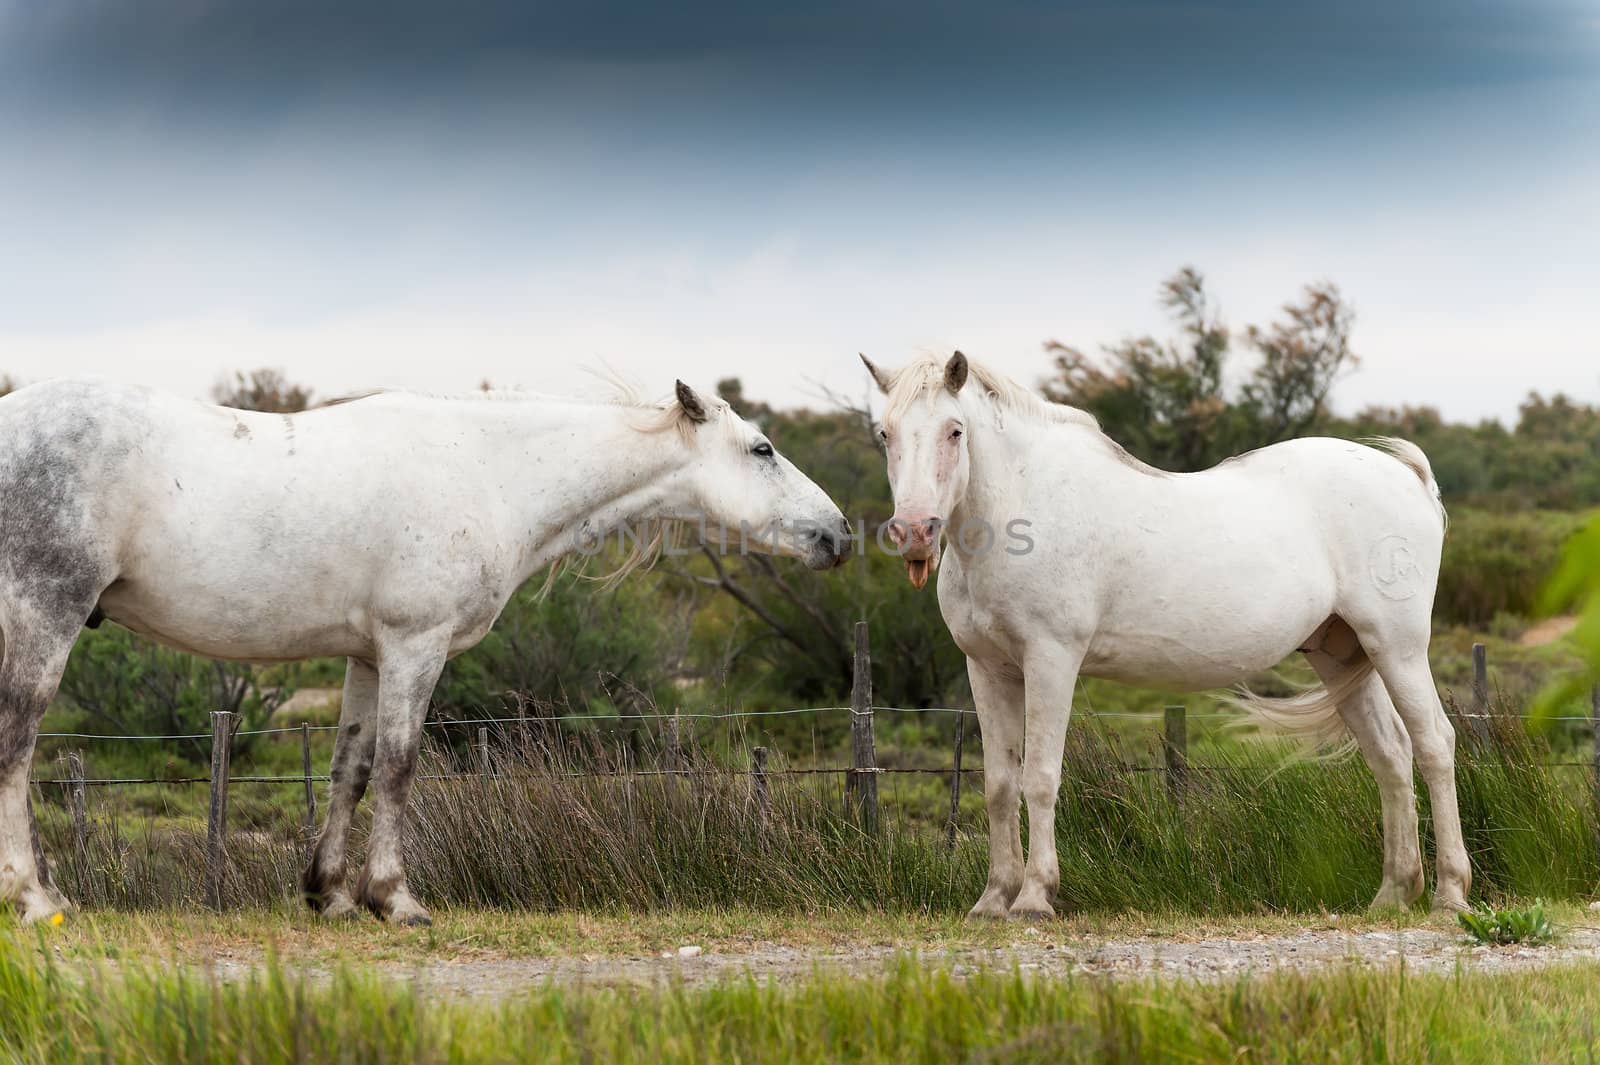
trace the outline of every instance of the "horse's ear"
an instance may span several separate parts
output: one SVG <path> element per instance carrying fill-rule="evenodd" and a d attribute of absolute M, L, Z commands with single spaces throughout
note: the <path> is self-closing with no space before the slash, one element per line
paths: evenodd
<path fill-rule="evenodd" d="M 698 424 L 706 422 L 709 416 L 706 407 L 694 390 L 679 379 L 675 384 L 676 398 L 685 415 L 691 422 Z"/>
<path fill-rule="evenodd" d="M 878 368 L 863 354 L 858 353 L 860 358 L 879 389 L 886 395 L 889 391 L 890 378 L 888 374 Z"/>
<path fill-rule="evenodd" d="M 967 380 L 969 368 L 967 359 L 960 351 L 956 351 L 948 362 L 945 368 L 944 380 L 946 388 L 953 394 L 959 394 Z"/>

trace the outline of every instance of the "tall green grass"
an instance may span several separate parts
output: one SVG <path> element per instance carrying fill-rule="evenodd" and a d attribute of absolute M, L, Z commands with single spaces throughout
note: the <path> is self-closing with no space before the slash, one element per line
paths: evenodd
<path fill-rule="evenodd" d="M 750 776 L 691 752 L 686 775 L 612 772 L 606 757 L 507 749 L 495 757 L 495 774 L 418 782 L 407 849 L 413 887 L 426 899 L 463 905 L 550 909 L 740 906 L 794 912 L 849 906 L 895 911 L 960 912 L 980 894 L 986 874 L 987 843 L 976 778 L 971 778 L 957 845 L 948 851 L 940 827 L 945 787 L 885 788 L 884 831 L 869 836 L 844 815 L 838 776 L 774 774 L 769 815 L 760 817 Z M 1072 733 L 1057 823 L 1062 905 L 1070 909 L 1239 913 L 1363 908 L 1378 886 L 1381 846 L 1376 788 L 1360 761 L 1286 763 L 1280 750 L 1247 743 L 1209 743 L 1181 795 L 1170 794 L 1162 773 L 1143 771 L 1155 752 L 1125 750 L 1115 737 L 1082 727 Z M 1457 783 L 1478 898 L 1584 896 L 1600 883 L 1595 816 L 1585 769 L 1544 764 L 1552 755 L 1507 718 L 1482 743 L 1463 742 Z M 79 858 L 63 811 L 46 810 L 41 819 L 59 883 L 82 904 L 124 909 L 199 903 L 204 825 L 166 822 L 158 826 L 110 810 L 93 818 L 87 854 Z M 240 904 L 269 904 L 293 897 L 306 843 L 293 816 L 273 830 L 258 825 L 230 836 L 228 896 Z M 1418 787 L 1430 868 L 1426 791 Z M 448 752 L 434 755 L 433 771 L 450 769 Z"/>
<path fill-rule="evenodd" d="M 424 1062 L 783 1062 L 825 1060 L 884 1062 L 1008 1061 L 1524 1061 L 1593 1060 L 1597 1039 L 1592 1017 L 1600 1007 L 1600 973 L 1592 965 L 1510 975 L 1418 976 L 1399 968 L 1376 972 L 1354 968 L 1215 983 L 1030 979 L 1016 973 L 981 972 L 958 978 L 947 969 L 901 959 L 878 979 L 822 975 L 780 983 L 743 978 L 697 989 L 678 984 L 620 989 L 543 986 L 499 1005 L 435 996 L 347 968 L 317 982 L 270 961 L 243 979 L 226 984 L 181 962 L 62 963 L 10 936 L 0 936 L 0 1058 L 15 1062 L 154 1061 L 175 1063 Z"/>

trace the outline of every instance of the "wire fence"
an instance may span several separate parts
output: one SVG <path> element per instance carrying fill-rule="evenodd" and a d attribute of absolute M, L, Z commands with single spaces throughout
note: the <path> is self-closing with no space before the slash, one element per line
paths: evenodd
<path fill-rule="evenodd" d="M 670 722 L 695 721 L 727 722 L 851 712 L 849 707 L 826 706 L 717 713 L 684 713 L 620 716 L 613 714 L 571 714 L 429 720 L 423 725 L 426 732 L 446 735 L 493 727 L 498 739 L 511 729 L 569 725 L 578 721 L 602 722 L 624 728 L 638 728 L 659 732 Z M 1156 711 L 1134 712 L 1073 711 L 1076 716 L 1092 719 L 1122 719 L 1157 724 L 1176 711 L 1188 721 L 1205 720 L 1246 721 L 1239 713 L 1191 711 L 1178 704 Z M 116 743 L 165 743 L 214 739 L 212 732 L 197 733 L 130 735 L 74 732 L 39 732 L 38 738 Z M 881 775 L 906 774 L 948 775 L 953 767 L 838 766 L 768 769 L 769 776 L 873 773 Z M 666 770 L 637 768 L 613 770 L 595 769 L 569 772 L 570 776 L 618 776 L 679 775 L 710 772 L 746 774 L 754 771 L 733 766 L 703 767 Z M 170 776 L 83 778 L 74 782 L 87 786 L 209 784 L 210 776 Z M 337 732 L 340 726 L 309 724 L 230 732 L 233 739 Z M 870 714 L 891 716 L 937 714 L 976 719 L 977 711 L 964 708 L 871 706 Z M 229 783 L 290 784 L 310 781 L 327 783 L 328 773 L 282 775 L 229 775 Z M 1508 712 L 1476 713 L 1459 712 L 1451 716 L 1463 721 L 1532 721 L 1535 715 Z M 1555 715 L 1538 718 L 1545 722 L 1595 724 L 1592 715 Z M 1116 767 L 1125 772 L 1164 772 L 1167 765 L 1123 763 Z M 1210 772 L 1230 772 L 1241 767 L 1191 763 L 1189 769 Z M 1590 761 L 1545 761 L 1540 764 L 1553 767 L 1593 767 Z M 66 783 L 61 777 L 32 777 L 35 786 Z M 450 779 L 474 773 L 419 775 L 418 779 Z M 960 772 L 982 774 L 982 767 L 967 767 Z"/>
<path fill-rule="evenodd" d="M 864 622 L 856 630 L 855 678 L 850 705 L 734 711 L 637 715 L 520 713 L 513 717 L 426 721 L 424 729 L 435 734 L 465 736 L 476 767 L 452 772 L 417 774 L 417 781 L 479 781 L 500 775 L 492 748 L 534 751 L 572 724 L 603 722 L 626 728 L 636 744 L 640 730 L 654 731 L 660 746 L 653 766 L 639 757 L 636 747 L 619 765 L 594 764 L 572 769 L 554 763 L 544 772 L 568 778 L 636 778 L 720 775 L 750 777 L 754 795 L 766 796 L 773 777 L 843 777 L 845 806 L 867 830 L 876 831 L 880 815 L 877 782 L 881 776 L 939 776 L 949 780 L 950 816 L 945 829 L 953 842 L 963 779 L 984 770 L 963 764 L 963 745 L 974 710 L 957 707 L 890 708 L 872 703 L 870 664 Z M 235 713 L 212 712 L 212 729 L 204 733 L 125 735 L 84 732 L 41 732 L 40 739 L 137 744 L 209 741 L 212 767 L 208 775 L 88 777 L 82 750 L 67 752 L 61 760 L 62 775 L 32 779 L 36 787 L 62 787 L 71 805 L 80 851 L 86 824 L 84 789 L 142 785 L 207 786 L 211 792 L 207 830 L 209 895 L 220 905 L 225 850 L 228 788 L 235 784 L 296 785 L 304 789 L 306 832 L 316 827 L 316 785 L 329 783 L 330 774 L 312 772 L 312 733 L 337 732 L 341 726 L 304 724 L 246 730 L 236 729 Z M 685 757 L 682 726 L 686 721 L 739 722 L 848 713 L 851 760 L 849 765 L 771 767 L 766 746 L 749 747 L 749 767 Z M 1182 802 L 1192 774 L 1262 776 L 1261 765 L 1200 764 L 1189 761 L 1188 727 L 1191 720 L 1244 720 L 1240 714 L 1221 711 L 1192 712 L 1176 704 L 1158 712 L 1082 711 L 1085 717 L 1160 722 L 1159 763 L 1143 764 L 1115 758 L 1109 768 L 1127 774 L 1163 773 L 1168 793 Z M 950 764 L 935 767 L 878 765 L 874 724 L 879 716 L 943 715 L 957 720 Z M 229 767 L 231 746 L 239 739 L 292 735 L 300 736 L 302 772 L 293 774 L 232 774 Z M 1489 710 L 1486 653 L 1475 644 L 1471 709 L 1453 712 L 1475 749 L 1490 750 L 1497 742 L 1495 730 L 1532 719 L 1532 715 Z M 1593 760 L 1538 761 L 1545 768 L 1589 768 L 1596 802 L 1600 808 L 1600 690 L 1594 690 L 1590 715 L 1562 715 L 1544 720 L 1588 723 L 1596 740 Z"/>

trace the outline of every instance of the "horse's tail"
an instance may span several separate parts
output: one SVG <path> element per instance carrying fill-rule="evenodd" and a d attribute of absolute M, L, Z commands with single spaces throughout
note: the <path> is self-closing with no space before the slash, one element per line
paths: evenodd
<path fill-rule="evenodd" d="M 1430 494 L 1444 527 L 1448 528 L 1448 516 L 1444 507 L 1439 487 L 1425 453 L 1416 444 L 1402 438 L 1390 436 L 1374 436 L 1361 439 L 1361 443 L 1388 454 L 1404 465 L 1416 475 Z"/>
<path fill-rule="evenodd" d="M 1249 720 L 1265 732 L 1291 739 L 1307 754 L 1335 757 L 1348 753 L 1355 743 L 1338 712 L 1339 705 L 1351 697 L 1373 676 L 1375 667 L 1365 653 L 1358 650 L 1359 659 L 1332 686 L 1318 685 L 1286 697 L 1268 697 L 1255 694 L 1242 687 L 1235 689 L 1226 701 L 1249 716 Z"/>

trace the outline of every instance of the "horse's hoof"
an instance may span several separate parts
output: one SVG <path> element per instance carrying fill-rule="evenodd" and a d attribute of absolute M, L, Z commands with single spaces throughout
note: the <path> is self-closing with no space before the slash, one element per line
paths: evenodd
<path fill-rule="evenodd" d="M 1030 907 L 1025 908 L 1013 908 L 1007 915 L 1008 920 L 1024 923 L 1034 924 L 1052 921 L 1057 917 L 1053 908 L 1047 907 L 1042 909 Z"/>
<path fill-rule="evenodd" d="M 433 923 L 430 916 L 424 913 L 416 913 L 395 918 L 395 923 L 404 927 L 431 927 Z"/>
<path fill-rule="evenodd" d="M 318 909 L 319 916 L 325 920 L 340 922 L 357 920 L 360 915 L 360 910 L 348 895 L 338 895 L 331 898 Z"/>
<path fill-rule="evenodd" d="M 1452 915 L 1468 911 L 1470 908 L 1464 899 L 1451 896 L 1435 895 L 1432 904 L 1432 912 L 1436 914 L 1445 914 Z"/>
<path fill-rule="evenodd" d="M 986 889 L 967 915 L 968 921 L 1003 920 L 1007 917 L 1010 906 L 1017 893 L 1015 890 L 1007 891 L 1002 888 L 991 887 Z"/>
<path fill-rule="evenodd" d="M 1410 909 L 1410 903 L 1400 891 L 1380 890 L 1370 903 L 1368 909 L 1369 914 L 1397 913 Z"/>
<path fill-rule="evenodd" d="M 1027 883 L 1013 901 L 1007 916 L 1013 920 L 1036 922 L 1053 919 L 1056 915 L 1054 905 L 1056 890 L 1039 883 Z"/>
<path fill-rule="evenodd" d="M 34 888 L 26 891 L 13 904 L 20 924 L 27 926 L 58 927 L 63 924 L 68 907 L 64 901 L 46 889 Z"/>
<path fill-rule="evenodd" d="M 24 909 L 20 914 L 20 923 L 26 926 L 36 926 L 53 928 L 63 926 L 67 915 L 63 909 L 53 907 L 46 909 L 41 909 L 32 911 Z"/>

